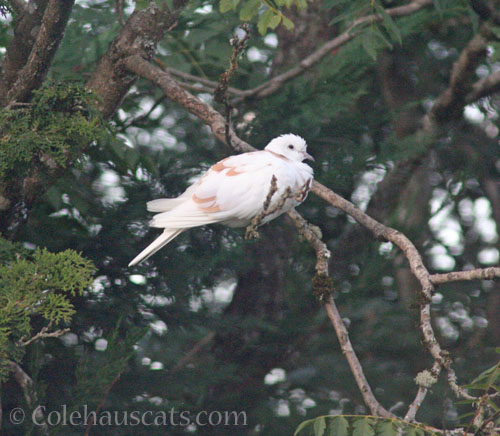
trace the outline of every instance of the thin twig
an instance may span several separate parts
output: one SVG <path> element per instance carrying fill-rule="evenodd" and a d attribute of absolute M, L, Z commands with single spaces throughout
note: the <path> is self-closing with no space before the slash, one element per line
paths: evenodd
<path fill-rule="evenodd" d="M 218 85 L 218 82 L 201 77 L 186 73 L 180 71 L 170 67 L 164 69 L 172 75 L 181 79 L 185 81 L 198 83 L 206 86 L 204 87 L 198 87 L 195 85 L 189 85 L 183 82 L 183 87 L 195 89 L 199 89 L 210 90 L 212 93 Z M 245 91 L 229 86 L 228 86 L 226 91 L 230 94 L 238 96 L 245 96 Z"/>
<path fill-rule="evenodd" d="M 364 25 L 382 21 L 384 17 L 380 14 L 372 14 L 358 18 L 348 25 L 345 31 L 333 39 L 329 41 L 305 58 L 295 67 L 270 79 L 254 88 L 245 90 L 228 87 L 226 91 L 236 97 L 231 102 L 233 105 L 241 102 L 246 99 L 261 99 L 273 94 L 279 90 L 286 82 L 300 75 L 318 63 L 324 58 L 357 36 L 360 32 L 357 28 Z M 406 5 L 385 9 L 386 14 L 392 17 L 400 17 L 410 15 L 428 6 L 432 6 L 432 0 L 415 0 Z M 205 78 L 199 77 L 170 68 L 168 68 L 168 72 L 175 76 L 191 82 L 198 82 L 205 85 L 209 88 L 215 88 L 218 86 L 217 82 L 209 80 Z"/>
<path fill-rule="evenodd" d="M 244 23 L 240 27 L 246 34 L 240 39 L 236 36 L 229 41 L 232 47 L 232 52 L 229 63 L 229 67 L 225 72 L 220 75 L 218 84 L 214 92 L 214 100 L 224 105 L 226 127 L 225 125 L 225 131 L 226 141 L 229 146 L 231 146 L 231 137 L 230 133 L 231 125 L 231 115 L 233 107 L 228 98 L 227 93 L 229 82 L 234 74 L 238 67 L 238 60 L 243 52 L 250 37 L 250 27 L 248 23 Z"/>
<path fill-rule="evenodd" d="M 355 353 L 349 338 L 347 331 L 332 297 L 330 301 L 325 304 L 326 311 L 339 339 L 343 354 L 345 355 L 353 375 L 366 403 L 370 409 L 373 415 L 383 417 L 393 417 L 394 415 L 382 407 L 375 398 L 371 389 L 367 381 L 360 363 Z"/>
<path fill-rule="evenodd" d="M 288 187 L 278 202 L 274 207 L 270 208 L 271 201 L 273 196 L 278 190 L 277 183 L 277 179 L 275 175 L 273 175 L 270 182 L 270 187 L 268 193 L 264 202 L 262 211 L 257 215 L 253 218 L 251 222 L 246 229 L 245 234 L 245 239 L 252 239 L 257 238 L 260 236 L 256 229 L 261 225 L 264 218 L 274 213 L 278 210 L 282 208 L 287 199 L 291 196 L 291 189 Z"/>
<path fill-rule="evenodd" d="M 147 112 L 137 117 L 132 119 L 128 122 L 126 123 L 125 128 L 127 128 L 131 126 L 134 126 L 141 125 L 142 122 L 148 119 L 153 111 L 165 100 L 166 96 L 164 94 L 157 98 L 156 100 L 151 107 Z"/>
<path fill-rule="evenodd" d="M 84 436 L 89 436 L 92 428 L 95 423 L 97 416 L 103 407 L 107 397 L 114 386 L 119 379 L 122 373 L 118 373 L 114 378 L 103 394 L 99 403 L 96 408 L 95 413 L 90 414 L 90 419 L 88 423 L 85 431 Z"/>
<path fill-rule="evenodd" d="M 207 345 L 215 338 L 216 332 L 211 331 L 194 345 L 186 355 L 181 358 L 172 369 L 167 373 L 171 376 L 175 374 L 190 362 L 191 362 L 196 355 Z"/>
<path fill-rule="evenodd" d="M 450 282 L 459 281 L 484 280 L 491 280 L 500 278 L 500 267 L 490 267 L 486 268 L 475 269 L 466 271 L 455 271 L 447 273 L 438 274 L 434 274 L 430 276 L 431 281 L 436 285 Z"/>
<path fill-rule="evenodd" d="M 29 339 L 26 339 L 24 336 L 19 339 L 19 345 L 23 346 L 27 346 L 38 339 L 49 338 L 59 337 L 69 332 L 70 330 L 69 328 L 61 329 L 55 331 L 49 332 L 50 326 L 51 325 L 44 327 L 35 335 Z"/>
<path fill-rule="evenodd" d="M 404 418 L 405 421 L 413 422 L 419 409 L 427 394 L 430 385 L 430 384 L 425 386 L 422 384 L 419 385 L 415 398 L 410 405 L 406 414 Z M 429 371 L 430 376 L 433 378 L 433 381 L 437 381 L 442 369 L 442 365 L 437 361 L 435 360 L 432 367 Z"/>

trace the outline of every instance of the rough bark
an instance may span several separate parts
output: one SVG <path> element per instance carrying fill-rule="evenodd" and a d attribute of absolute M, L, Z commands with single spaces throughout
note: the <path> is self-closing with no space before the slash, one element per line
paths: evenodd
<path fill-rule="evenodd" d="M 120 105 L 133 83 L 137 80 L 137 76 L 125 68 L 122 61 L 127 58 L 134 55 L 147 60 L 152 60 L 156 45 L 176 23 L 178 14 L 185 3 L 179 3 L 174 11 L 169 10 L 166 6 L 160 8 L 153 1 L 147 8 L 135 11 L 126 22 L 106 53 L 102 56 L 95 70 L 87 84 L 88 88 L 95 92 L 101 99 L 101 111 L 104 118 L 110 118 Z"/>
<path fill-rule="evenodd" d="M 19 72 L 25 65 L 30 54 L 37 37 L 48 0 L 32 0 L 28 2 L 23 13 L 15 18 L 14 35 L 8 46 L 2 65 L 2 74 L 0 78 L 0 106 L 7 104 L 7 95 L 9 90 L 16 80 Z"/>
<path fill-rule="evenodd" d="M 33 90 L 36 89 L 43 83 L 63 36 L 74 2 L 74 0 L 49 0 L 44 12 L 40 28 L 29 55 L 24 66 L 17 72 L 15 80 L 10 86 L 7 93 L 7 103 L 15 102 L 24 102 L 28 100 Z"/>

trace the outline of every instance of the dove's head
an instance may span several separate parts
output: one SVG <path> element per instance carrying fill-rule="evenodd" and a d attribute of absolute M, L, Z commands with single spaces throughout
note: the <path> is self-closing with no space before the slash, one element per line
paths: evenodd
<path fill-rule="evenodd" d="M 285 134 L 273 139 L 265 148 L 265 150 L 279 154 L 291 160 L 300 162 L 306 159 L 314 160 L 312 156 L 307 153 L 307 144 L 303 138 L 294 134 Z"/>

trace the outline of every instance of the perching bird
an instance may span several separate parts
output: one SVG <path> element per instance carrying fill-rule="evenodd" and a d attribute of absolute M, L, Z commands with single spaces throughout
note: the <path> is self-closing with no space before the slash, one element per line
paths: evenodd
<path fill-rule="evenodd" d="M 163 233 L 130 262 L 129 266 L 134 266 L 154 254 L 186 229 L 207 224 L 219 223 L 232 227 L 244 227 L 250 224 L 252 219 L 263 212 L 266 199 L 270 197 L 270 201 L 266 210 L 272 212 L 262 218 L 261 225 L 290 210 L 305 200 L 310 187 L 313 175 L 313 169 L 301 161 L 308 159 L 314 160 L 306 151 L 307 145 L 304 139 L 294 134 L 286 134 L 273 139 L 263 150 L 245 153 L 228 157 L 215 164 L 182 194 L 177 198 L 153 200 L 147 203 L 147 209 L 152 212 L 159 212 L 150 223 L 151 227 L 164 228 Z M 270 190 L 273 177 L 275 177 L 276 192 L 270 196 Z"/>

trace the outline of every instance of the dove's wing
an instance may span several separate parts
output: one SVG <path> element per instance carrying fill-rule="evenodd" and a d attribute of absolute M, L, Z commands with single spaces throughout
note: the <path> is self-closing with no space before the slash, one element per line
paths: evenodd
<path fill-rule="evenodd" d="M 219 222 L 234 226 L 243 226 L 249 223 L 251 219 L 261 211 L 270 188 L 271 179 L 274 174 L 277 178 L 279 186 L 289 186 L 295 182 L 293 172 L 287 168 L 286 164 L 272 154 L 265 151 L 258 151 L 229 157 L 219 162 L 213 166 L 204 174 L 202 178 L 171 203 L 166 200 L 156 200 L 155 206 L 164 201 L 163 207 L 173 205 L 170 209 L 155 216 L 150 226 L 164 228 L 186 228 Z M 279 190 L 275 196 L 281 195 Z"/>

